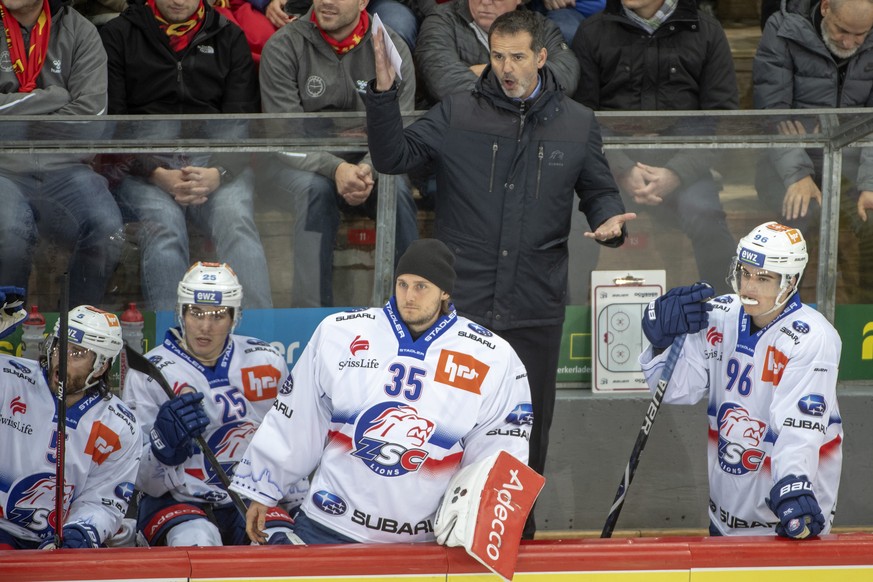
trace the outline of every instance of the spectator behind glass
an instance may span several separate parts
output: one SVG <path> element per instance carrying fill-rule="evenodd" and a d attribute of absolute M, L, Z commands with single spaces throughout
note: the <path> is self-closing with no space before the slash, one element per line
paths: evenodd
<path fill-rule="evenodd" d="M 731 52 L 721 25 L 711 16 L 699 12 L 694 0 L 608 0 L 604 11 L 585 20 L 572 43 L 583 73 L 574 99 L 596 110 L 605 111 L 693 110 L 737 109 L 739 99 Z M 691 241 L 700 277 L 721 292 L 728 291 L 724 279 L 724 267 L 733 255 L 736 243 L 728 228 L 720 198 L 721 184 L 714 180 L 711 171 L 715 156 L 698 150 L 655 150 L 623 151 L 611 150 L 608 156 L 612 170 L 624 195 L 632 199 L 630 206 L 638 212 L 648 206 L 656 220 L 677 225 Z M 679 121 L 666 130 L 671 134 L 705 131 L 696 120 L 690 123 Z"/>
<path fill-rule="evenodd" d="M 52 154 L 20 155 L 0 153 L 0 281 L 10 285 L 27 288 L 38 235 L 60 242 L 72 250 L 68 265 L 59 270 L 70 270 L 70 304 L 101 304 L 108 283 L 118 263 L 122 241 L 122 216 L 103 179 L 89 167 L 94 156 L 62 153 Z M 0 57 L 9 66 L 0 66 L 0 115 L 55 115 L 57 120 L 70 115 L 101 115 L 106 113 L 106 56 L 94 25 L 60 0 L 17 0 L 8 7 L 0 3 L 4 33 Z M 69 125 L 58 122 L 33 122 L 4 123 L 3 145 L 11 147 L 17 141 L 24 144 L 42 132 L 54 139 L 99 137 L 103 126 L 78 123 Z M 15 70 L 10 63 L 19 62 L 27 63 L 23 70 Z M 47 27 L 35 26 L 39 18 L 46 18 Z"/>
<path fill-rule="evenodd" d="M 143 291 L 150 310 L 172 310 L 176 303 L 176 286 L 190 265 L 187 219 L 213 240 L 219 259 L 239 266 L 238 273 L 245 289 L 246 307 L 269 308 L 272 304 L 266 261 L 254 220 L 253 199 L 253 174 L 246 156 L 229 154 L 179 153 L 135 156 L 128 174 L 115 191 L 120 203 L 132 220 L 140 222 L 139 237 Z M 242 31 L 199 0 L 134 0 L 127 10 L 102 28 L 101 33 L 109 58 L 109 113 L 137 115 L 253 113 L 258 109 L 257 81 L 252 60 Z M 208 126 L 226 142 L 246 128 L 239 122 L 221 124 L 214 122 Z M 179 122 L 169 122 L 147 126 L 168 140 L 177 136 Z"/>
<path fill-rule="evenodd" d="M 333 111 L 363 111 L 361 93 L 368 80 L 375 76 L 370 20 L 365 8 L 367 0 L 315 0 L 311 11 L 282 29 L 267 43 L 260 69 L 261 93 L 264 113 L 287 113 Z M 258 175 L 265 199 L 292 210 L 294 223 L 293 307 L 333 306 L 333 252 L 341 211 L 375 218 L 376 209 L 376 185 L 369 154 L 354 153 L 341 156 L 326 151 L 309 153 L 304 156 L 276 156 Z M 418 235 L 415 204 L 404 176 L 387 176 L 395 181 L 397 198 L 396 253 L 398 257 Z M 414 107 L 415 73 L 410 54 L 402 39 L 389 29 L 389 33 L 403 61 L 403 80 L 400 90 L 403 111 L 411 113 Z"/>
<path fill-rule="evenodd" d="M 531 8 L 536 11 L 545 15 L 559 27 L 563 36 L 567 43 L 571 43 L 579 26 L 585 18 L 601 11 L 605 6 L 607 0 L 531 0 Z"/>
<path fill-rule="evenodd" d="M 428 93 L 428 97 L 434 103 L 455 92 L 468 91 L 473 88 L 489 60 L 488 31 L 496 18 L 502 14 L 518 9 L 524 10 L 520 0 L 455 0 L 439 6 L 423 22 L 415 55 L 416 67 Z M 544 45 L 548 52 L 548 65 L 567 94 L 572 95 L 576 88 L 579 77 L 579 65 L 575 56 L 564 41 L 556 26 L 549 21 L 544 25 L 545 35 Z"/>
<path fill-rule="evenodd" d="M 870 81 L 870 71 L 873 67 L 873 0 L 823 0 L 819 3 L 802 0 L 792 0 L 768 20 L 753 62 L 753 94 L 755 107 L 759 109 L 794 109 L 873 106 L 873 85 Z M 821 199 L 822 149 L 780 149 L 772 149 L 758 161 L 756 187 L 759 197 L 790 226 L 798 227 L 809 240 L 818 232 Z M 842 268 L 843 275 L 856 276 L 845 286 L 850 302 L 873 303 L 873 271 L 868 267 L 873 261 L 873 221 L 868 220 L 868 211 L 873 210 L 873 148 L 852 148 L 844 151 L 842 164 L 843 180 L 840 196 L 840 224 L 849 228 L 855 239 L 841 244 L 841 252 L 850 245 L 857 245 L 861 265 Z M 783 118 L 775 128 L 779 133 L 799 135 L 820 131 L 816 123 Z"/>
<path fill-rule="evenodd" d="M 555 402 L 557 367 L 567 297 L 569 236 L 575 196 L 579 196 L 578 208 L 585 213 L 591 230 L 585 236 L 608 246 L 621 246 L 626 236 L 625 222 L 636 217 L 626 212 L 603 152 L 599 127 L 591 110 L 573 101 L 563 93 L 547 63 L 548 52 L 543 44 L 544 18 L 525 10 L 507 12 L 496 19 L 490 30 L 490 61 L 473 92 L 451 94 L 405 130 L 398 102 L 398 86 L 381 42 L 377 51 L 376 81 L 369 84 L 366 97 L 368 141 L 376 168 L 385 173 L 404 172 L 431 159 L 435 162 L 437 183 L 435 235 L 453 251 L 458 280 L 454 296 L 459 312 L 500 334 L 518 354 L 528 372 L 534 419 L 531 427 L 529 465 L 543 475 Z M 523 536 L 533 538 L 536 522 L 530 517 Z M 555 158 L 561 163 L 541 163 Z"/>

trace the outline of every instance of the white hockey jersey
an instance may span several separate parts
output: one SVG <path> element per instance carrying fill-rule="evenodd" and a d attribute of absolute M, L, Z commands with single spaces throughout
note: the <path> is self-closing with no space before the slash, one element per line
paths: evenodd
<path fill-rule="evenodd" d="M 272 405 L 282 381 L 287 375 L 287 365 L 276 349 L 259 339 L 230 334 L 226 349 L 213 368 L 205 367 L 179 347 L 177 330 L 169 330 L 162 344 L 147 353 L 146 357 L 156 365 L 177 394 L 187 388 L 205 394 L 201 404 L 210 422 L 202 435 L 228 476 L 241 458 L 253 434 Z M 168 492 L 178 501 L 224 505 L 232 502 L 219 478 L 199 448 L 195 447 L 195 454 L 179 466 L 166 466 L 153 456 L 150 443 L 150 431 L 159 409 L 169 398 L 156 381 L 138 371 L 130 370 L 126 376 L 123 399 L 133 409 L 142 430 L 142 460 L 136 484 L 138 489 L 151 496 L 158 497 Z"/>
<path fill-rule="evenodd" d="M 280 391 L 275 407 L 265 418 L 234 477 L 231 489 L 268 506 L 274 505 L 288 485 L 315 470 L 310 495 L 301 507 L 309 517 L 330 529 L 360 542 L 434 542 L 433 520 L 450 478 L 458 469 L 502 449 L 527 463 L 529 426 L 532 422 L 531 397 L 524 366 L 507 342 L 481 326 L 453 312 L 439 318 L 432 328 L 413 341 L 392 300 L 384 307 L 338 313 L 321 322 Z"/>
<path fill-rule="evenodd" d="M 0 355 L 0 511 L 0 527 L 19 539 L 38 542 L 54 536 L 55 510 L 57 431 L 56 399 L 37 361 Z M 92 525 L 103 543 L 119 530 L 132 493 L 141 451 L 141 434 L 132 413 L 117 397 L 86 396 L 67 409 L 64 488 L 65 524 L 78 523 Z"/>
<path fill-rule="evenodd" d="M 837 331 L 820 313 L 802 303 L 796 293 L 776 320 L 753 334 L 751 318 L 747 316 L 737 295 L 715 297 L 707 328 L 687 338 L 665 394 L 664 403 L 692 404 L 707 396 L 709 425 L 708 450 L 711 522 L 725 535 L 774 535 L 778 519 L 765 502 L 773 485 L 787 475 L 807 476 L 826 521 L 823 533 L 829 532 L 833 521 L 841 472 L 843 428 L 835 391 L 842 343 Z M 653 391 L 660 378 L 668 350 L 653 359 L 651 345 L 639 358 L 649 386 Z"/>

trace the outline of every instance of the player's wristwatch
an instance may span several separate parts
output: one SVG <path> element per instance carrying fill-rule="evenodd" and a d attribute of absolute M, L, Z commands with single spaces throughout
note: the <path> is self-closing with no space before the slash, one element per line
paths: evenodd
<path fill-rule="evenodd" d="M 232 180 L 233 176 L 229 170 L 222 166 L 215 166 L 219 173 L 219 178 L 220 184 L 224 184 Z"/>

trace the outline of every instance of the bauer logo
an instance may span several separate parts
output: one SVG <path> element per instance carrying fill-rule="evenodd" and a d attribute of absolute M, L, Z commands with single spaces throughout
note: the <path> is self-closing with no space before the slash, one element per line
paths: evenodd
<path fill-rule="evenodd" d="M 816 417 L 823 417 L 827 408 L 824 396 L 820 394 L 809 394 L 798 400 L 798 409 L 804 414 Z"/>
<path fill-rule="evenodd" d="M 766 257 L 762 253 L 745 248 L 742 248 L 739 255 L 740 260 L 745 263 L 759 267 L 763 267 Z"/>
<path fill-rule="evenodd" d="M 342 515 L 346 512 L 348 508 L 347 504 L 342 498 L 337 495 L 324 490 L 316 491 L 312 496 L 312 500 L 315 506 L 322 511 L 331 515 L 337 516 Z"/>
<path fill-rule="evenodd" d="M 200 290 L 194 292 L 194 304 L 217 305 L 222 305 L 222 292 L 218 291 L 198 291 Z"/>

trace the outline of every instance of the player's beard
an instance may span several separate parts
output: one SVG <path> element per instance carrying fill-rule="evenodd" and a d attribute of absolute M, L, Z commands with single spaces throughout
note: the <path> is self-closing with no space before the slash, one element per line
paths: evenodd
<path fill-rule="evenodd" d="M 401 309 L 401 314 L 405 323 L 410 330 L 414 332 L 422 332 L 432 325 L 439 315 L 441 307 L 441 302 L 437 302 L 431 309 L 426 306 L 418 305 L 419 310 L 409 314 L 404 313 L 405 309 Z"/>
<path fill-rule="evenodd" d="M 68 370 L 67 377 L 67 381 L 64 390 L 65 395 L 71 395 L 79 393 L 85 390 L 85 386 L 86 376 L 76 375 L 71 376 Z M 57 376 L 58 369 L 54 367 L 49 370 L 49 377 L 51 381 L 51 388 L 53 393 L 56 393 L 58 385 Z"/>

